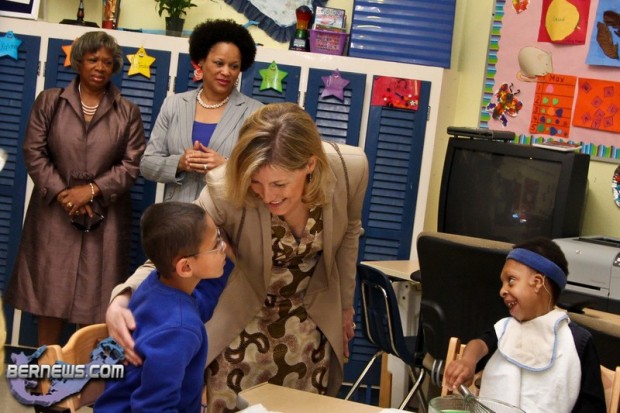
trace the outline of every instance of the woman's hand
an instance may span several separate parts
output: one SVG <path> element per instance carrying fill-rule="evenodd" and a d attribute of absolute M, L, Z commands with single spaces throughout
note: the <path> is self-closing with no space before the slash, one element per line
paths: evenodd
<path fill-rule="evenodd" d="M 67 188 L 62 191 L 57 195 L 56 200 L 69 215 L 78 215 L 87 214 L 92 217 L 93 213 L 90 203 L 92 195 L 90 183 L 83 185 Z"/>
<path fill-rule="evenodd" d="M 134 317 L 128 307 L 130 295 L 127 291 L 114 298 L 110 304 L 106 312 L 106 323 L 109 332 L 112 337 L 125 351 L 125 359 L 130 363 L 137 366 L 142 365 L 142 359 L 135 353 L 134 348 L 135 343 L 131 335 L 136 326 Z"/>
<path fill-rule="evenodd" d="M 179 164 L 177 168 L 178 171 L 195 172 L 201 174 L 205 174 L 210 170 L 215 168 L 226 162 L 226 159 L 217 152 L 205 146 L 198 141 L 196 141 L 191 149 L 186 149 L 184 153 L 179 160 Z"/>
<path fill-rule="evenodd" d="M 354 316 L 354 308 L 344 309 L 342 312 L 343 334 L 344 346 L 344 357 L 348 359 L 350 354 L 349 349 L 349 341 L 354 337 L 355 333 L 355 324 L 353 320 Z"/>

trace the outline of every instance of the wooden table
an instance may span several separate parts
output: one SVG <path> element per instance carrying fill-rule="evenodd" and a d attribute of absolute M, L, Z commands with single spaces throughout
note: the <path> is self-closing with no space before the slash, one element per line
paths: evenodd
<path fill-rule="evenodd" d="M 419 260 L 393 260 L 391 261 L 363 261 L 362 264 L 370 266 L 380 270 L 387 275 L 391 277 L 414 282 L 410 277 L 413 272 L 419 270 Z"/>
<path fill-rule="evenodd" d="M 286 413 L 378 413 L 383 410 L 381 407 L 373 406 L 331 397 L 279 386 L 267 383 L 263 383 L 243 391 L 239 394 L 238 407 L 242 409 L 255 404 L 261 404 L 269 411 Z"/>

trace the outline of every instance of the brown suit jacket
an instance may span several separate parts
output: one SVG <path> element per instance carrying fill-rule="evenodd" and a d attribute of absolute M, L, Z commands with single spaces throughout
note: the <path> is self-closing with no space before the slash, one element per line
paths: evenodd
<path fill-rule="evenodd" d="M 64 90 L 50 89 L 44 91 L 38 96 L 32 109 L 23 145 L 24 161 L 34 186 L 23 228 L 19 251 L 7 291 L 6 302 L 17 308 L 39 315 L 63 318 L 79 324 L 103 323 L 108 303 L 107 298 L 115 285 L 122 281 L 128 265 L 131 234 L 131 201 L 130 190 L 139 174 L 139 161 L 145 147 L 145 138 L 141 114 L 137 105 L 122 97 L 115 85 L 109 85 L 91 122 L 87 124 L 83 119 L 77 80 L 73 80 Z M 101 196 L 96 198 L 92 207 L 106 218 L 96 231 L 82 233 L 71 226 L 69 216 L 55 198 L 66 187 L 86 184 L 92 181 L 101 189 Z"/>

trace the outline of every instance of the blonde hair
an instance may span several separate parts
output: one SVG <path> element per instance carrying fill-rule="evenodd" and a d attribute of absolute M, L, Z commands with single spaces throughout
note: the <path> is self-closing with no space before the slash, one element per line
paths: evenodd
<path fill-rule="evenodd" d="M 329 166 L 319 133 L 310 115 L 295 103 L 272 103 L 261 108 L 246 119 L 241 129 L 238 141 L 227 164 L 225 180 L 228 191 L 228 199 L 234 206 L 254 205 L 256 197 L 250 188 L 252 177 L 261 167 L 269 165 L 292 171 L 306 167 L 312 156 L 316 156 L 316 166 L 311 176 L 307 179 L 302 198 L 302 202 L 312 207 L 325 204 L 327 198 L 325 189 L 329 175 Z"/>

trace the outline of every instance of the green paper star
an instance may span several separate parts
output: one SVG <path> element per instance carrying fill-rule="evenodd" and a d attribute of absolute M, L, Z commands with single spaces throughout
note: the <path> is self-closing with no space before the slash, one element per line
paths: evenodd
<path fill-rule="evenodd" d="M 271 88 L 281 93 L 283 92 L 282 87 L 282 80 L 289 74 L 285 71 L 279 70 L 275 61 L 274 61 L 265 69 L 258 70 L 262 78 L 262 81 L 259 89 L 260 91 Z"/>

